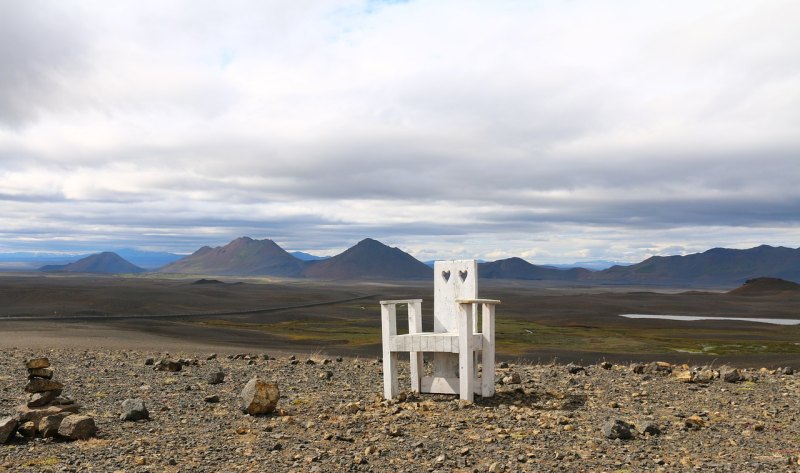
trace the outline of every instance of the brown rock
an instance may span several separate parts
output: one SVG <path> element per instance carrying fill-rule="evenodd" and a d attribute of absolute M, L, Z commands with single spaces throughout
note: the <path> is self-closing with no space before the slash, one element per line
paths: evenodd
<path fill-rule="evenodd" d="M 13 435 L 17 428 L 17 422 L 16 418 L 10 416 L 8 417 L 0 418 L 0 444 L 6 443 Z"/>
<path fill-rule="evenodd" d="M 27 403 L 27 407 L 41 407 L 46 405 L 52 402 L 58 395 L 60 391 L 45 391 L 31 394 Z"/>
<path fill-rule="evenodd" d="M 691 383 L 694 381 L 695 377 L 694 373 L 692 371 L 688 370 L 684 370 L 675 373 L 675 376 L 678 381 L 685 383 Z"/>
<path fill-rule="evenodd" d="M 36 428 L 37 424 L 31 421 L 29 421 L 21 424 L 18 428 L 19 433 L 23 436 L 27 438 L 35 438 L 37 430 Z"/>
<path fill-rule="evenodd" d="M 56 415 L 62 413 L 77 413 L 81 405 L 73 403 L 74 404 L 57 406 L 54 405 L 45 407 L 34 408 L 30 408 L 24 405 L 17 407 L 17 417 L 21 423 L 31 421 L 38 425 L 42 418 L 52 415 Z"/>
<path fill-rule="evenodd" d="M 96 435 L 97 429 L 93 418 L 88 416 L 74 414 L 65 417 L 62 421 L 58 429 L 58 435 L 59 435 L 72 440 L 86 440 Z"/>
<path fill-rule="evenodd" d="M 25 391 L 29 393 L 39 393 L 47 391 L 58 391 L 58 394 L 55 396 L 59 395 L 63 389 L 63 384 L 57 381 L 50 380 L 46 379 L 36 378 L 29 381 L 29 382 L 25 387 Z"/>
<path fill-rule="evenodd" d="M 176 361 L 169 359 L 162 359 L 154 366 L 154 370 L 158 371 L 162 371 L 177 372 L 182 370 L 182 364 Z"/>
<path fill-rule="evenodd" d="M 37 378 L 52 379 L 54 372 L 52 368 L 31 368 L 33 369 L 28 369 L 28 373 L 29 379 Z"/>
<path fill-rule="evenodd" d="M 26 362 L 26 369 L 37 369 L 48 368 L 51 366 L 48 358 L 44 357 L 36 358 L 30 360 Z"/>
<path fill-rule="evenodd" d="M 242 404 L 242 409 L 250 415 L 265 414 L 273 412 L 277 405 L 280 395 L 278 387 L 276 383 L 268 383 L 255 375 L 246 385 L 241 392 Z"/>
<path fill-rule="evenodd" d="M 67 417 L 71 413 L 63 413 L 59 414 L 43 417 L 38 425 L 38 430 L 41 436 L 45 438 L 49 438 L 56 437 L 59 428 L 63 419 Z"/>

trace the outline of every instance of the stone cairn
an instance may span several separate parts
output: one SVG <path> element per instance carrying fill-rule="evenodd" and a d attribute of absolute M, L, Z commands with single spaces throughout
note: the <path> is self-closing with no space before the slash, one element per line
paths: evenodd
<path fill-rule="evenodd" d="M 52 379 L 54 374 L 48 358 L 35 358 L 26 362 L 29 383 L 24 387 L 29 396 L 27 402 L 17 407 L 17 415 L 0 419 L 0 443 L 4 443 L 13 438 L 15 432 L 19 432 L 23 437 L 62 438 L 70 440 L 85 440 L 94 436 L 97 430 L 92 417 L 78 414 L 81 406 L 69 398 L 60 396 L 65 386 L 60 382 Z"/>

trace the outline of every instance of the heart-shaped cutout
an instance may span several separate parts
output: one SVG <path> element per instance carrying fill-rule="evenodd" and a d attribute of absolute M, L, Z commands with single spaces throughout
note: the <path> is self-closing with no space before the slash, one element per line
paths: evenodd
<path fill-rule="evenodd" d="M 451 273 L 450 271 L 442 271 L 442 277 L 446 283 L 447 281 L 448 283 Z"/>
<path fill-rule="evenodd" d="M 468 275 L 468 272 L 466 271 L 459 271 L 459 276 L 462 282 L 464 282 L 466 279 Z"/>

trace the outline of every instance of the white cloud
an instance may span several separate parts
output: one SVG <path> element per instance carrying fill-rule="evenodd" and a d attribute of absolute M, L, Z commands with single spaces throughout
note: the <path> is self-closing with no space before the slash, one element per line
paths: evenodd
<path fill-rule="evenodd" d="M 7 249 L 34 239 L 45 250 L 49 241 L 100 241 L 191 251 L 198 242 L 220 244 L 241 234 L 274 238 L 294 248 L 333 252 L 369 235 L 426 256 L 522 255 L 540 263 L 584 258 L 636 259 L 677 246 L 689 250 L 763 243 L 797 246 L 800 199 L 800 134 L 800 32 L 794 23 L 800 8 L 796 2 L 527 2 L 430 1 L 382 2 L 351 0 L 300 1 L 18 2 L 0 0 L 0 195 L 4 211 L 0 218 L 0 238 Z"/>

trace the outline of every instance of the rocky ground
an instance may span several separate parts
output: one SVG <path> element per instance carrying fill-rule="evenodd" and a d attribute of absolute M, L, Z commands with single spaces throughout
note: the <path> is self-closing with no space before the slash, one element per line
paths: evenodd
<path fill-rule="evenodd" d="M 800 450 L 799 394 L 800 375 L 787 374 L 792 370 L 751 370 L 736 372 L 722 368 L 701 370 L 663 364 L 601 366 L 502 364 L 497 368 L 497 396 L 470 404 L 442 395 L 407 395 L 392 403 L 382 400 L 381 364 L 373 359 L 327 359 L 324 355 L 271 358 L 260 353 L 249 356 L 220 355 L 215 358 L 209 353 L 159 353 L 127 350 L 91 351 L 68 349 L 40 351 L 6 349 L 0 355 L 0 418 L 14 413 L 16 406 L 25 402 L 26 359 L 48 356 L 66 395 L 83 405 L 83 412 L 95 418 L 98 436 L 84 441 L 25 439 L 18 435 L 0 447 L 0 471 L 109 472 L 326 471 L 575 471 L 598 472 L 670 471 L 795 471 Z M 279 384 L 281 396 L 276 413 L 250 417 L 240 410 L 240 391 L 254 375 Z M 122 401 L 141 397 L 149 411 L 149 420 L 121 421 Z M 184 359 L 179 372 L 153 370 L 161 358 Z M 220 369 L 226 374 L 221 384 L 208 383 Z"/>

